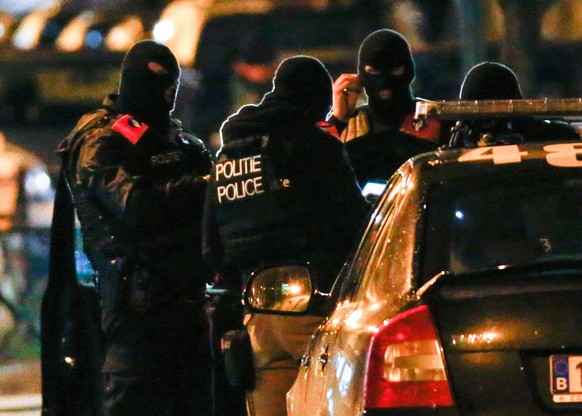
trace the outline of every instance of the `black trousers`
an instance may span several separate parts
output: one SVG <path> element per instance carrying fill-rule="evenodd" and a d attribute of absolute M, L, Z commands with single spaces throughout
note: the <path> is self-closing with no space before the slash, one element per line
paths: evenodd
<path fill-rule="evenodd" d="M 220 341 L 222 336 L 228 331 L 234 329 L 240 329 L 244 328 L 243 321 L 243 311 L 240 293 L 233 290 L 222 295 L 215 296 L 212 301 L 208 305 L 208 314 L 210 319 L 213 356 L 213 384 L 214 416 L 246 416 L 245 390 L 235 388 L 230 385 L 227 378 L 224 359 L 221 349 Z"/>
<path fill-rule="evenodd" d="M 113 319 L 105 340 L 105 357 L 103 369 L 104 385 L 103 411 L 106 416 L 195 416 L 210 416 L 212 411 L 211 385 L 212 381 L 212 360 L 208 321 L 205 302 L 186 302 L 182 301 L 156 305 L 144 312 L 135 311 L 128 307 L 122 307 L 118 316 Z"/>

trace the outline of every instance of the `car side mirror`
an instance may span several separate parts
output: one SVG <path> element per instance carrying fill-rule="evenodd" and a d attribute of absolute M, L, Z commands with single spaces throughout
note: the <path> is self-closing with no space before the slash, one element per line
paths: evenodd
<path fill-rule="evenodd" d="M 259 269 L 252 273 L 247 283 L 243 297 L 244 305 L 252 312 L 291 315 L 299 315 L 310 314 L 319 315 L 317 307 L 313 306 L 321 303 L 321 299 L 329 296 L 317 291 L 309 269 L 306 265 L 284 265 Z"/>

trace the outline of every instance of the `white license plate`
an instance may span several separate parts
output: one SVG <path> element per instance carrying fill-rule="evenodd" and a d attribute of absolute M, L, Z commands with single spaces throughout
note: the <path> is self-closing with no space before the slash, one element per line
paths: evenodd
<path fill-rule="evenodd" d="M 575 403 L 582 402 L 582 356 L 564 355 L 552 355 L 550 358 L 550 376 L 551 392 L 554 403 Z"/>

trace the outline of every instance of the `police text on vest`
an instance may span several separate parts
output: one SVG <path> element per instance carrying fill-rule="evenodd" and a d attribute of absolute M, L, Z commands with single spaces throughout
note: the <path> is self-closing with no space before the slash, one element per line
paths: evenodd
<path fill-rule="evenodd" d="M 264 192 L 262 180 L 262 175 L 261 154 L 248 157 L 224 161 L 216 164 L 215 171 L 215 181 L 220 184 L 226 182 L 226 184 L 217 186 L 217 192 L 218 202 L 221 203 L 225 200 L 228 201 L 233 201 L 260 194 Z"/>

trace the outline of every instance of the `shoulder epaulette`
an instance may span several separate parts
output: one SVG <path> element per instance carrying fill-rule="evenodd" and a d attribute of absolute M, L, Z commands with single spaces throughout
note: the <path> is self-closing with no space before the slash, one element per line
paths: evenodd
<path fill-rule="evenodd" d="M 133 144 L 137 143 L 149 127 L 147 124 L 138 121 L 130 115 L 128 114 L 122 116 L 112 125 L 111 129 L 119 133 Z"/>
<path fill-rule="evenodd" d="M 340 135 L 336 126 L 332 123 L 325 121 L 319 121 L 321 122 L 317 122 L 317 126 L 335 137 L 339 139 Z"/>
<path fill-rule="evenodd" d="M 188 131 L 183 131 L 180 133 L 183 139 L 187 142 L 192 143 L 198 146 L 205 146 L 203 141 L 198 137 L 194 134 Z"/>

